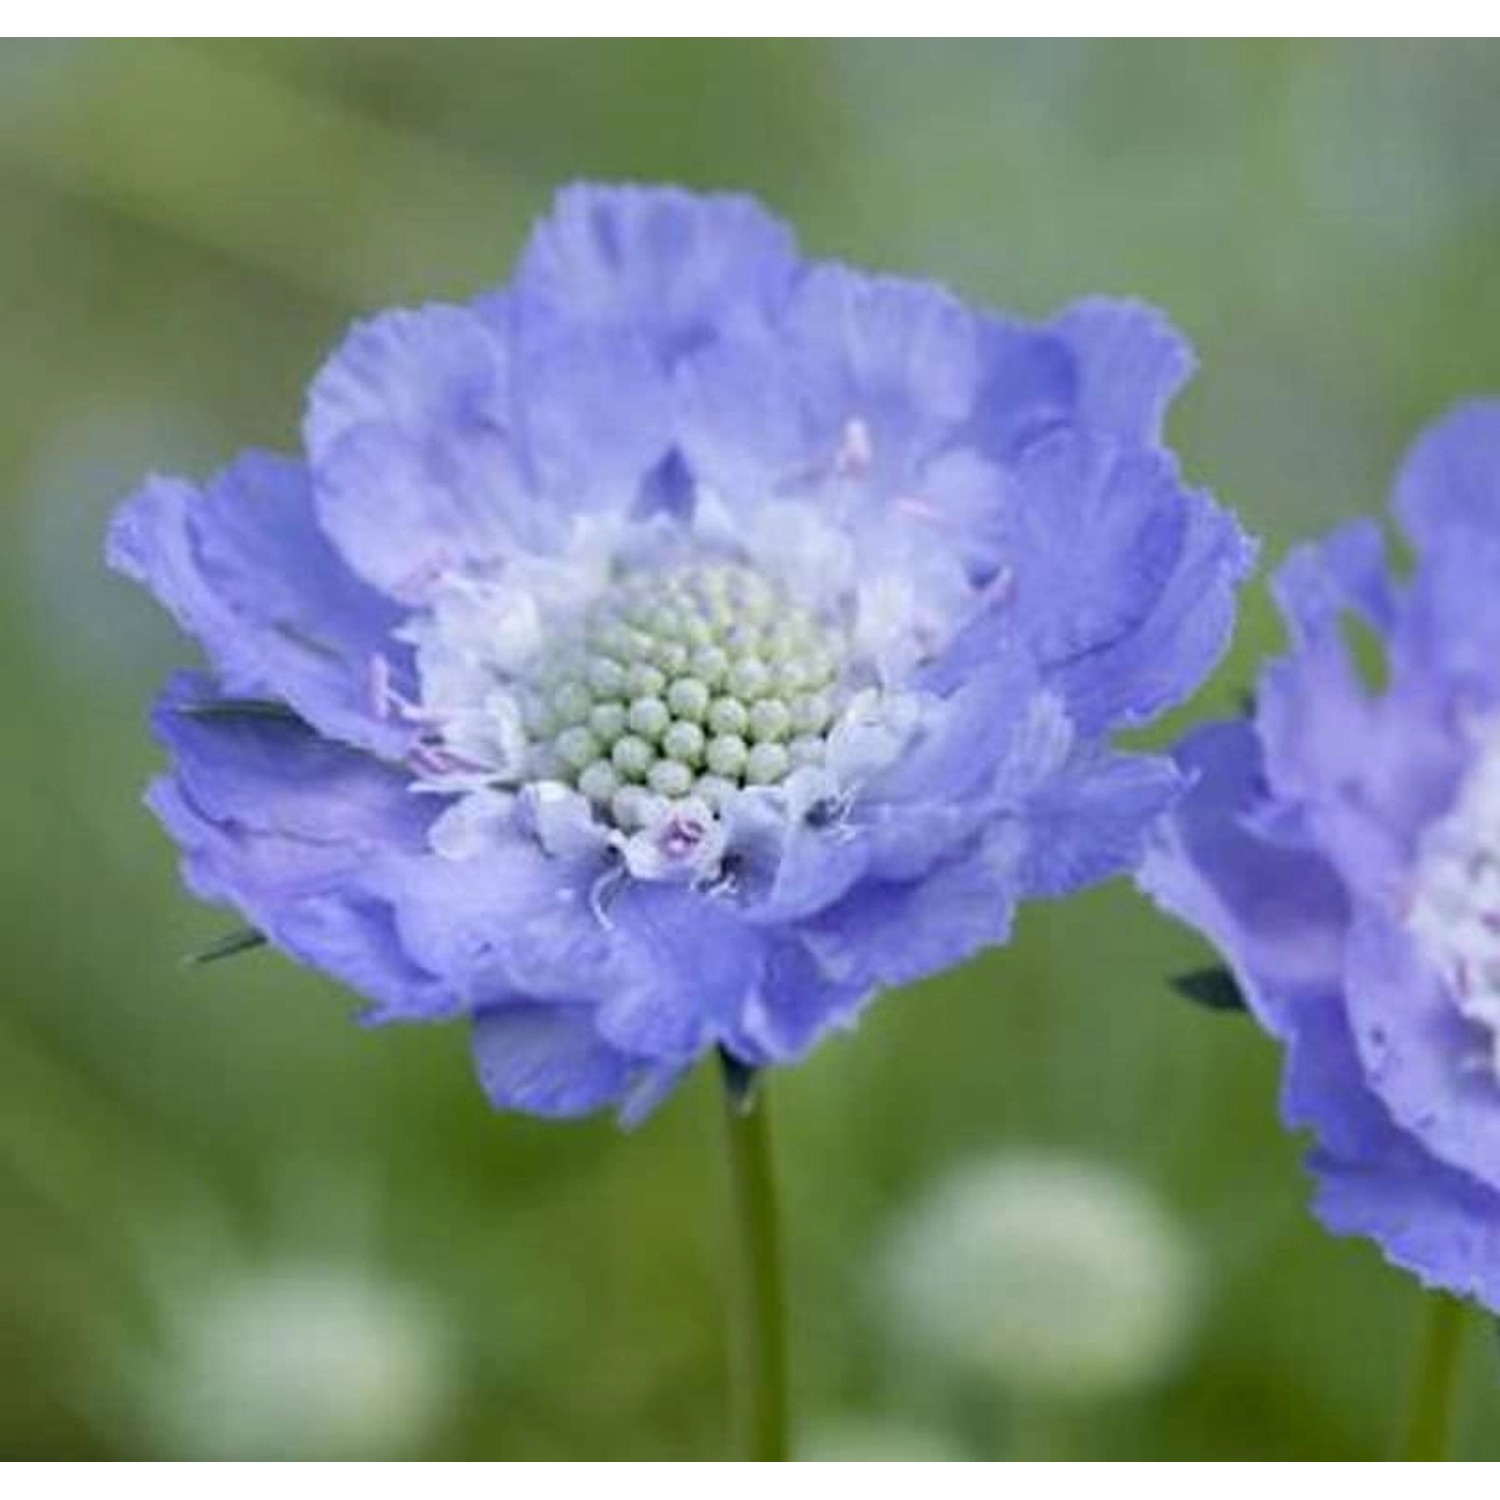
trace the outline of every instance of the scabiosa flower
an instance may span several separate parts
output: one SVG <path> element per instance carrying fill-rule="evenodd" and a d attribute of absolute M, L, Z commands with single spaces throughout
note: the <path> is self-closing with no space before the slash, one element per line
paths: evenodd
<path fill-rule="evenodd" d="M 1221 653 L 1251 549 L 1228 514 L 1183 486 L 1159 437 L 1164 411 L 1191 366 L 1183 340 L 1148 308 L 1090 301 L 1039 327 L 967 309 L 938 287 L 799 261 L 790 233 L 747 198 L 584 186 L 566 192 L 530 242 L 512 285 L 467 305 L 392 312 L 358 326 L 311 387 L 303 460 L 249 454 L 205 486 L 154 478 L 120 511 L 110 542 L 114 565 L 147 584 L 207 650 L 210 672 L 178 679 L 155 717 L 175 764 L 149 800 L 181 847 L 195 892 L 236 906 L 273 944 L 362 990 L 374 1021 L 471 1018 L 482 1082 L 496 1105 L 565 1116 L 612 1104 L 638 1116 L 712 1047 L 749 1069 L 796 1059 L 882 987 L 906 983 L 1004 940 L 1018 899 L 1063 893 L 1128 868 L 1180 780 L 1169 760 L 1113 751 L 1108 738 L 1187 696 Z"/>
<path fill-rule="evenodd" d="M 1464 406 L 1428 432 L 1410 454 L 1395 486 L 1394 511 L 1418 558 L 1409 580 L 1392 576 L 1378 525 L 1361 520 L 1291 554 L 1275 584 L 1294 650 L 1265 671 L 1251 720 L 1205 727 L 1185 740 L 1177 758 L 1196 784 L 1166 823 L 1141 875 L 1163 906 L 1199 927 L 1227 955 L 1253 1014 L 1288 1049 L 1283 1108 L 1288 1124 L 1312 1130 L 1318 1215 L 1333 1232 L 1368 1236 L 1423 1281 L 1500 1307 L 1500 586 L 1500 402 Z M 1384 645 L 1384 686 L 1367 688 L 1341 632 L 1347 619 L 1359 619 Z"/>

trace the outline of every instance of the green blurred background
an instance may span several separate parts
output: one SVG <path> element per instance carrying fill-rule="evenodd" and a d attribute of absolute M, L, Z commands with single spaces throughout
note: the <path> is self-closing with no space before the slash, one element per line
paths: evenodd
<path fill-rule="evenodd" d="M 725 1219 L 714 1079 L 701 1076 L 637 1133 L 493 1116 L 472 1079 L 462 1029 L 361 1031 L 336 988 L 268 953 L 189 973 L 177 961 L 231 924 L 180 892 L 171 851 L 138 801 L 158 757 L 142 724 L 148 695 L 189 648 L 98 560 L 109 508 L 148 469 L 203 473 L 245 445 L 293 446 L 305 381 L 353 315 L 387 305 L 465 296 L 501 278 L 556 185 L 584 175 L 753 190 L 797 226 L 810 253 L 945 280 L 966 297 L 1037 316 L 1090 291 L 1140 295 L 1166 307 L 1197 343 L 1204 369 L 1172 419 L 1188 471 L 1238 508 L 1276 558 L 1290 539 L 1378 503 L 1409 436 L 1460 394 L 1500 387 L 1500 47 L 1468 44 L 0 43 L 0 480 L 3 508 L 0 749 L 0 1454 L 10 1457 L 410 1453 L 478 1457 L 711 1457 L 723 1450 Z M 803 1450 L 1148 1457 L 1360 1457 L 1383 1451 L 1403 1392 L 1419 1297 L 1367 1244 L 1326 1239 L 1308 1216 L 1299 1145 L 1277 1125 L 1275 1049 L 1250 1024 L 1193 1010 L 1160 977 L 1204 961 L 1203 949 L 1120 885 L 1024 915 L 1013 947 L 873 1008 L 861 1029 L 773 1082 L 785 1192 Z M 1043 1146 L 1119 1170 L 1168 1214 L 1198 1270 L 1176 1355 L 1100 1394 L 1042 1401 L 1014 1379 L 959 1377 L 901 1333 L 883 1246 L 931 1185 L 962 1164 Z M 1500 1458 L 1494 1351 L 1476 1336 L 1468 1348 L 1462 1451 Z M 1278 634 L 1257 584 L 1232 657 L 1193 712 L 1226 709 Z"/>

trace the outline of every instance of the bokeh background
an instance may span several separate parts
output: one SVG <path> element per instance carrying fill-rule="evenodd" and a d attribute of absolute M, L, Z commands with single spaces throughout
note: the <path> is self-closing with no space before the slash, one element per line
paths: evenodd
<path fill-rule="evenodd" d="M 1172 419 L 1188 472 L 1241 510 L 1274 559 L 1294 537 L 1378 504 L 1405 441 L 1461 393 L 1500 389 L 1500 48 L 1478 45 L 260 43 L 0 44 L 0 984 L 0 1453 L 7 1457 L 278 1456 L 713 1457 L 723 1446 L 725 1249 L 716 1080 L 705 1074 L 637 1133 L 492 1116 L 473 1081 L 460 1029 L 361 1031 L 336 988 L 266 952 L 190 972 L 178 960 L 233 924 L 180 892 L 169 847 L 138 803 L 158 756 L 142 724 L 148 695 L 188 651 L 145 599 L 102 571 L 101 534 L 112 505 L 146 469 L 203 473 L 246 445 L 294 445 L 306 379 L 353 315 L 386 305 L 464 296 L 500 279 L 556 185 L 584 175 L 751 189 L 791 219 L 812 253 L 945 280 L 968 297 L 1036 316 L 1090 291 L 1140 295 L 1167 307 L 1198 345 L 1204 369 Z M 787 1214 L 801 1451 L 846 1455 L 1360 1458 L 1386 1448 L 1402 1394 L 1420 1299 L 1366 1244 L 1326 1239 L 1310 1219 L 1299 1145 L 1277 1125 L 1275 1050 L 1245 1021 L 1193 1009 L 1164 983 L 1207 955 L 1124 885 L 1025 914 L 1012 947 L 875 1007 L 860 1030 L 773 1083 Z M 1500 1389 L 1490 1340 L 1469 1342 L 1461 1451 L 1500 1457 Z M 1191 712 L 1226 710 L 1280 635 L 1257 584 L 1231 658 Z"/>

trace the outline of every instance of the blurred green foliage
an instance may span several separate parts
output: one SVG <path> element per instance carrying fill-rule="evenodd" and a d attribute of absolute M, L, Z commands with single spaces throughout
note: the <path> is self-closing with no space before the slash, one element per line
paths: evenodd
<path fill-rule="evenodd" d="M 1418 426 L 1459 395 L 1500 385 L 1500 48 L 1464 45 L 260 43 L 0 44 L 0 393 L 0 570 L 0 918 L 4 931 L 0 1037 L 0 1455 L 166 1456 L 150 1368 L 172 1357 L 171 1331 L 232 1269 L 313 1257 L 388 1278 L 425 1299 L 445 1360 L 444 1398 L 415 1449 L 439 1457 L 712 1457 L 723 1444 L 723 1204 L 713 1080 L 702 1076 L 638 1133 L 494 1117 L 472 1080 L 461 1029 L 361 1031 L 334 987 L 267 952 L 189 973 L 176 962 L 233 923 L 191 903 L 138 793 L 158 760 L 142 721 L 150 692 L 188 648 L 98 558 L 108 509 L 146 468 L 202 472 L 248 444 L 294 445 L 304 383 L 352 315 L 388 304 L 460 296 L 504 277 L 529 223 L 565 179 L 629 177 L 751 189 L 789 217 L 814 253 L 950 281 L 964 296 L 1034 315 L 1090 291 L 1141 295 L 1165 306 L 1196 341 L 1204 369 L 1173 420 L 1188 472 L 1240 509 L 1275 557 L 1290 538 L 1381 503 L 1395 458 Z M 874 1008 L 859 1031 L 773 1083 L 787 1199 L 798 1405 L 804 1425 L 922 1423 L 979 1457 L 1005 1453 L 1003 1412 L 947 1409 L 894 1351 L 869 1268 L 891 1218 L 941 1170 L 1003 1144 L 1067 1146 L 1135 1173 L 1184 1218 L 1207 1267 L 1207 1298 L 1190 1359 L 1170 1382 L 1069 1423 L 1064 1450 L 1085 1457 L 1358 1457 L 1388 1446 L 1415 1330 L 1417 1289 L 1365 1244 L 1328 1240 L 1309 1217 L 1298 1146 L 1277 1125 L 1275 1049 L 1246 1022 L 1193 1010 L 1162 982 L 1205 954 L 1123 885 L 1024 915 L 1012 947 Z M 1225 710 L 1278 634 L 1257 586 L 1231 660 L 1191 713 Z M 1500 1457 L 1493 1351 L 1470 1344 L 1463 1451 Z"/>

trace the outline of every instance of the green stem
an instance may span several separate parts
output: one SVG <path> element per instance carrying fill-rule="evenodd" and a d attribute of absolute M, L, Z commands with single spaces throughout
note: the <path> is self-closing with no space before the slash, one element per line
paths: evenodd
<path fill-rule="evenodd" d="M 763 1089 L 751 1089 L 746 1075 L 727 1057 L 724 1063 L 726 1144 L 738 1259 L 733 1298 L 735 1306 L 733 1402 L 736 1457 L 749 1460 L 780 1461 L 788 1458 L 788 1399 L 785 1316 L 781 1274 L 778 1223 L 767 1104 Z"/>
<path fill-rule="evenodd" d="M 1458 1299 L 1442 1293 L 1428 1295 L 1406 1432 L 1398 1457 L 1401 1461 L 1436 1461 L 1446 1458 L 1453 1421 L 1466 1305 Z"/>

